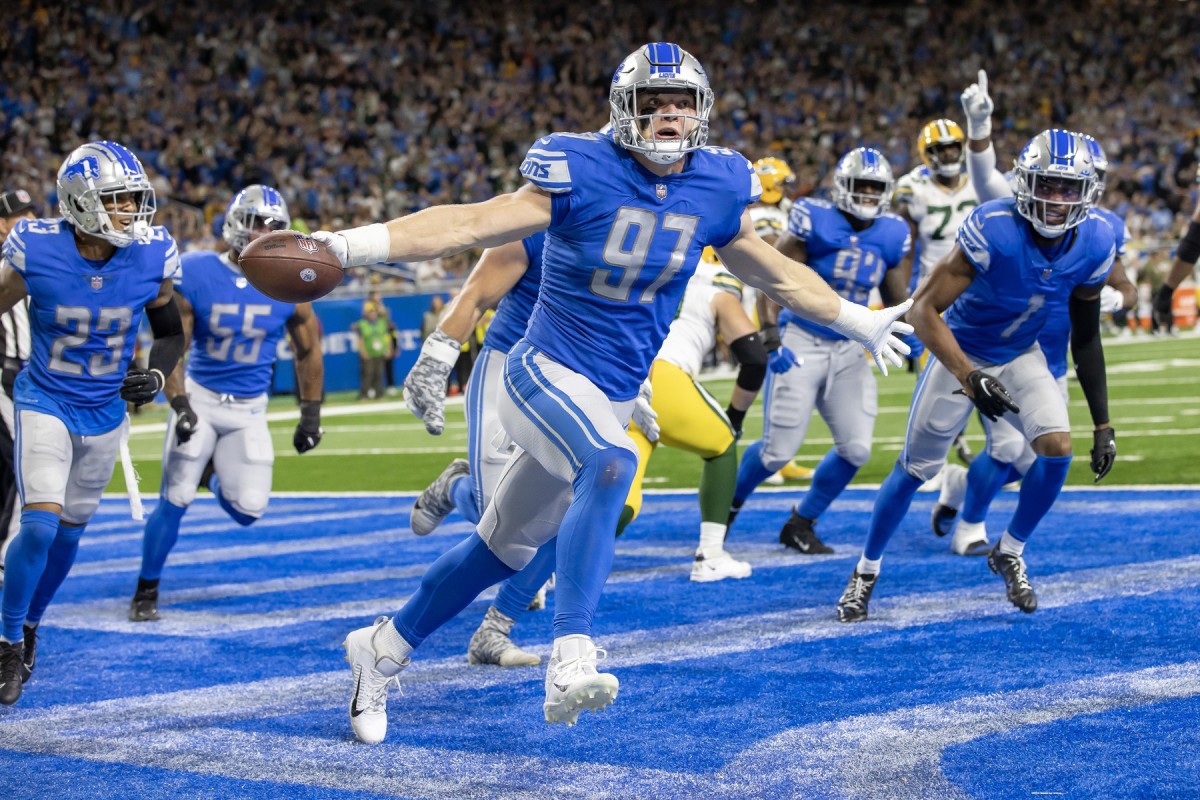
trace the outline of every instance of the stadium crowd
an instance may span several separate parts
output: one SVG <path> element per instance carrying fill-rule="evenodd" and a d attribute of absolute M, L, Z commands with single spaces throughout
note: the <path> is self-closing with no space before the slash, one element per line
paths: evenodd
<path fill-rule="evenodd" d="M 1125 217 L 1136 244 L 1178 238 L 1200 150 L 1200 18 L 1165 0 L 1091 2 L 1043 10 L 1012 0 L 947 4 L 834 4 L 806 9 L 702 0 L 635 6 L 605 0 L 584 8 L 561 2 L 390 2 L 215 4 L 18 0 L 0 36 L 0 182 L 54 200 L 54 173 L 64 154 L 88 139 L 115 138 L 130 145 L 157 177 L 159 196 L 204 212 L 172 216 L 180 242 L 212 238 L 211 222 L 237 188 L 258 181 L 278 186 L 308 226 L 340 229 L 439 203 L 477 201 L 518 186 L 517 162 L 533 139 L 552 130 L 591 130 L 602 125 L 611 68 L 635 42 L 673 37 L 704 57 L 715 86 L 720 87 L 711 140 L 755 157 L 779 154 L 796 169 L 800 195 L 819 191 L 840 155 L 858 144 L 878 147 L 901 175 L 915 164 L 915 131 L 935 116 L 962 117 L 957 95 L 982 66 L 993 75 L 997 148 L 1002 164 L 1036 131 L 1058 124 L 1096 134 L 1114 163 L 1105 202 Z M 452 274 L 471 262 L 464 257 L 447 266 Z"/>

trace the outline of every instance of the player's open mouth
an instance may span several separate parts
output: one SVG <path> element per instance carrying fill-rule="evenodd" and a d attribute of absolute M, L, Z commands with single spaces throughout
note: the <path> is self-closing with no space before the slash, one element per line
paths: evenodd
<path fill-rule="evenodd" d="M 681 133 L 674 127 L 669 126 L 659 129 L 655 133 L 655 138 L 661 140 L 665 139 L 670 140 L 677 140 L 681 137 Z"/>

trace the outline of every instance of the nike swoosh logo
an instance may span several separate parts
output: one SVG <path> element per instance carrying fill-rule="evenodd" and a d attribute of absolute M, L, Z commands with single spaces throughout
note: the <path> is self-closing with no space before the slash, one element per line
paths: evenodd
<path fill-rule="evenodd" d="M 357 708 L 357 699 L 358 699 L 361 686 L 361 677 L 356 683 L 356 689 L 350 708 L 350 716 L 354 718 L 358 717 L 363 712 Z"/>
<path fill-rule="evenodd" d="M 552 682 L 552 684 L 555 688 L 561 692 L 566 693 L 570 687 L 568 686 L 562 685 Z"/>

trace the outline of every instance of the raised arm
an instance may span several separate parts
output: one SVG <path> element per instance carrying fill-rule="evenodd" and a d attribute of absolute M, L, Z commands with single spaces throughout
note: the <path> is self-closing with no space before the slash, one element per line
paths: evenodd
<path fill-rule="evenodd" d="M 967 87 L 960 96 L 967 122 L 968 148 L 966 162 L 969 177 L 980 203 L 1013 196 L 1012 190 L 1002 173 L 996 170 L 996 156 L 991 137 L 991 116 L 994 109 L 994 104 L 988 92 L 987 71 L 980 69 L 978 75 L 977 82 Z"/>

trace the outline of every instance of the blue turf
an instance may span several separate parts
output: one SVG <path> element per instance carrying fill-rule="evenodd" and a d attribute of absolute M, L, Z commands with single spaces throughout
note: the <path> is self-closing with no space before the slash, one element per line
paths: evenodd
<path fill-rule="evenodd" d="M 928 529 L 932 495 L 920 494 L 889 546 L 868 622 L 847 626 L 834 622 L 833 607 L 859 554 L 874 492 L 851 488 L 821 517 L 819 532 L 838 552 L 819 558 L 789 554 L 775 541 L 799 492 L 758 492 L 748 501 L 726 546 L 755 566 L 751 579 L 699 585 L 687 581 L 699 521 L 694 494 L 649 495 L 641 515 L 618 542 L 615 566 L 597 614 L 597 638 L 622 686 L 619 699 L 604 715 L 585 714 L 571 729 L 542 722 L 542 668 L 469 667 L 464 649 L 491 596 L 486 594 L 424 643 L 391 699 L 388 740 L 374 749 L 354 743 L 346 715 L 349 679 L 339 643 L 348 631 L 398 607 L 415 588 L 426 565 L 470 530 L 457 515 L 426 539 L 408 534 L 409 497 L 275 498 L 266 516 L 250 529 L 238 527 L 205 496 L 190 510 L 163 576 L 160 622 L 135 625 L 124 620 L 140 561 L 140 535 L 121 502 L 106 500 L 84 537 L 75 568 L 44 618 L 38 668 L 16 707 L 0 709 L 0 768 L 8 777 L 5 797 L 447 797 L 1113 797 L 1192 797 L 1200 775 L 1200 737 L 1192 722 L 1200 711 L 1200 661 L 1195 619 L 1200 600 L 1200 561 L 1192 526 L 1200 505 L 1200 491 L 1066 491 L 1031 539 L 1025 555 L 1043 606 L 1031 616 L 1012 609 L 983 559 L 955 557 Z M 546 658 L 553 612 L 535 612 L 516 626 L 514 639 Z M 1001 492 L 987 520 L 994 541 L 1015 506 L 1016 494 Z"/>

